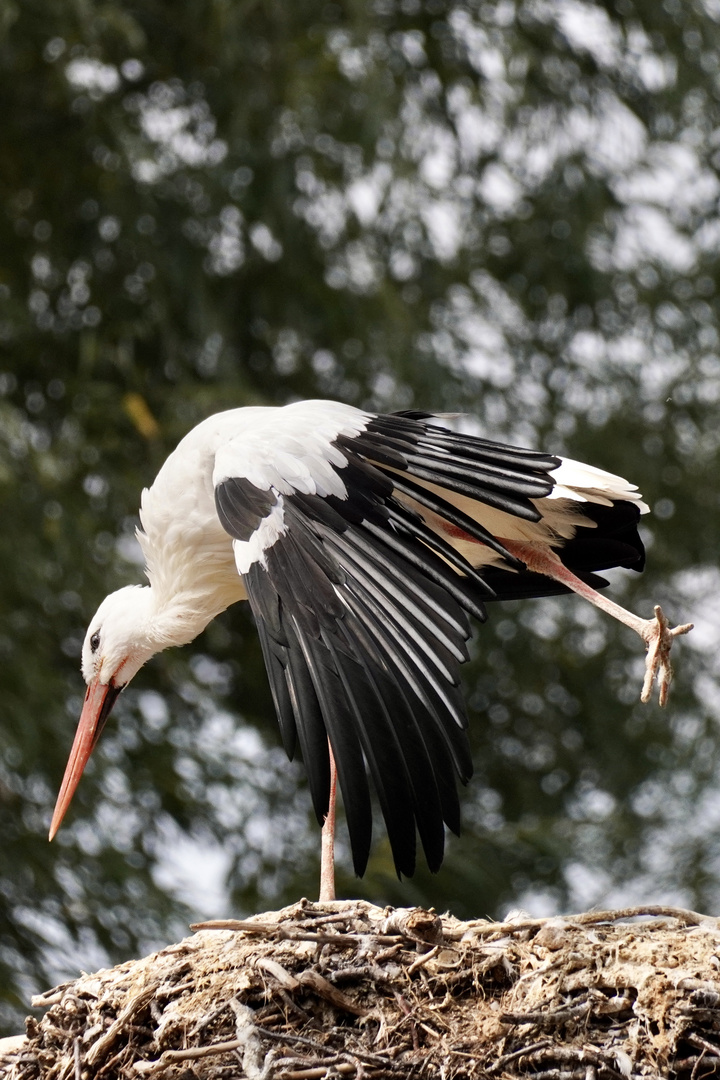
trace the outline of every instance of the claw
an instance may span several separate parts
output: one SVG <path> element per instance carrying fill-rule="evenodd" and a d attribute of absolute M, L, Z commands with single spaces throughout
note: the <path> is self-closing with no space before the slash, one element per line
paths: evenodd
<path fill-rule="evenodd" d="M 673 673 L 670 656 L 673 639 L 678 636 L 686 634 L 693 629 L 693 623 L 683 624 L 671 628 L 669 623 L 660 606 L 655 605 L 655 620 L 644 620 L 644 626 L 639 632 L 646 644 L 647 652 L 645 676 L 640 701 L 646 704 L 650 699 L 656 676 L 659 684 L 659 703 L 662 707 L 667 703 L 668 695 Z"/>

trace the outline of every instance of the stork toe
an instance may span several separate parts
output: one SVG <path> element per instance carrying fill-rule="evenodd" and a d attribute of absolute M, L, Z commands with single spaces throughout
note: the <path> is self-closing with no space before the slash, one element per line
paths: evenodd
<path fill-rule="evenodd" d="M 645 703 L 649 702 L 656 677 L 659 684 L 659 705 L 664 706 L 667 702 L 673 672 L 670 657 L 673 640 L 676 636 L 687 634 L 694 626 L 689 623 L 671 627 L 660 605 L 655 605 L 655 618 L 646 620 L 640 634 L 646 643 L 647 651 L 645 677 L 641 694 L 641 701 Z"/>

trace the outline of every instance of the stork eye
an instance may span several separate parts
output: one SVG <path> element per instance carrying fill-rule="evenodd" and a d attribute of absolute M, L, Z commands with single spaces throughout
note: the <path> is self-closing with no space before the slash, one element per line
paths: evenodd
<path fill-rule="evenodd" d="M 93 654 L 97 651 L 100 643 L 100 634 L 98 630 L 90 637 L 90 647 Z"/>

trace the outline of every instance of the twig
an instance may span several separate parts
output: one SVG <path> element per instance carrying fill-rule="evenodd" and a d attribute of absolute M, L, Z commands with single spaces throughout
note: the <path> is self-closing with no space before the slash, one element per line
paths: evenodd
<path fill-rule="evenodd" d="M 358 982 L 363 979 L 369 979 L 374 985 L 392 983 L 395 977 L 383 969 L 378 963 L 341 968 L 333 972 L 328 972 L 329 980 L 335 985 L 347 981 Z"/>
<path fill-rule="evenodd" d="M 60 1002 L 66 990 L 73 986 L 73 982 L 69 981 L 61 984 L 41 994 L 32 996 L 30 1005 L 34 1008 L 44 1008 Z"/>
<path fill-rule="evenodd" d="M 273 976 L 281 988 L 287 991 L 293 991 L 297 989 L 300 984 L 298 979 L 287 971 L 281 964 L 269 957 L 261 957 L 255 962 L 257 967 Z"/>
<path fill-rule="evenodd" d="M 97 1064 L 101 1057 L 121 1033 L 134 1014 L 140 1012 L 154 997 L 158 986 L 153 983 L 143 989 L 140 993 L 133 997 L 121 1011 L 105 1033 L 94 1043 L 90 1047 L 86 1055 L 86 1063 L 91 1067 Z"/>
<path fill-rule="evenodd" d="M 592 1010 L 592 1002 L 585 1000 L 578 1004 L 549 1011 L 534 1011 L 522 1014 L 508 1013 L 501 1013 L 499 1020 L 503 1023 L 516 1025 L 533 1024 L 542 1028 L 550 1028 L 558 1026 L 572 1019 L 581 1019 L 587 1016 Z"/>
<path fill-rule="evenodd" d="M 129 1048 L 126 1043 L 116 1054 L 109 1058 L 97 1072 L 93 1074 L 93 1080 L 96 1080 L 115 1067 L 122 1057 L 127 1055 Z"/>
<path fill-rule="evenodd" d="M 615 1080 L 624 1080 L 622 1073 L 615 1068 L 601 1052 L 585 1047 L 580 1048 L 557 1046 L 550 1046 L 537 1051 L 531 1057 L 539 1064 L 547 1061 L 565 1064 L 582 1066 L 584 1072 L 588 1064 L 600 1069 L 611 1076 Z M 541 1073 L 533 1073 L 533 1080 Z"/>
<path fill-rule="evenodd" d="M 704 1076 L 715 1075 L 720 1069 L 720 1059 L 713 1058 L 707 1059 L 704 1051 L 699 1055 L 694 1055 L 680 1059 L 675 1059 L 673 1063 L 673 1068 L 676 1075 L 683 1075 L 692 1068 L 691 1076 L 691 1080 L 697 1076 L 697 1071 L 702 1063 L 707 1071 L 703 1073 Z"/>
<path fill-rule="evenodd" d="M 304 1036 L 299 1036 L 289 1032 L 284 1033 L 267 1031 L 269 1030 L 261 1028 L 259 1030 L 263 1036 L 282 1042 L 296 1043 L 307 1047 L 319 1053 L 327 1053 L 327 1046 Z M 393 1063 L 389 1057 L 363 1050 L 356 1049 L 341 1051 L 345 1056 L 349 1055 L 357 1059 L 382 1068 L 392 1067 Z"/>
<path fill-rule="evenodd" d="M 393 993 L 399 1007 L 404 1014 L 404 1018 L 410 1020 L 410 1027 L 413 1046 L 413 1050 L 419 1051 L 419 1041 L 417 1033 L 417 1028 L 412 1009 L 399 992 L 394 989 Z"/>
<path fill-rule="evenodd" d="M 163 1053 L 160 1058 L 153 1061 L 137 1061 L 134 1065 L 135 1071 L 148 1075 L 162 1071 L 170 1065 L 179 1062 L 200 1059 L 222 1053 L 227 1053 L 237 1049 L 243 1045 L 243 1041 L 239 1039 L 234 1039 L 198 1047 L 189 1048 L 182 1050 L 168 1050 Z"/>
<path fill-rule="evenodd" d="M 356 1003 L 317 972 L 311 969 L 307 969 L 301 973 L 298 982 L 304 986 L 308 987 L 335 1007 L 343 1011 L 348 1012 L 359 1017 L 365 1017 L 369 1011 Z"/>
<path fill-rule="evenodd" d="M 306 1046 L 318 1052 L 323 1053 L 327 1052 L 327 1047 L 316 1041 L 304 1036 L 300 1036 L 290 1032 L 275 1032 L 264 1028 L 260 1028 L 263 1037 L 283 1042 L 295 1043 Z"/>
<path fill-rule="evenodd" d="M 442 1034 L 431 1027 L 426 1023 L 422 1021 L 418 1020 L 417 1022 L 418 1026 L 422 1029 L 435 1040 L 442 1040 Z"/>
<path fill-rule="evenodd" d="M 377 953 L 375 959 L 377 963 L 381 963 L 395 956 L 401 951 L 406 948 L 407 944 L 403 939 L 395 944 Z"/>
<path fill-rule="evenodd" d="M 428 963 L 432 959 L 436 956 L 440 949 L 440 945 L 436 945 L 426 953 L 418 957 L 407 969 L 407 973 L 411 974 L 421 967 Z"/>
<path fill-rule="evenodd" d="M 371 931 L 365 931 L 354 933 L 322 933 L 307 931 L 288 930 L 280 923 L 260 923 L 247 920 L 211 920 L 206 922 L 189 924 L 192 931 L 211 930 L 225 930 L 262 935 L 276 935 L 280 940 L 317 942 L 323 944 L 351 945 L 357 948 L 365 943 L 366 939 L 371 938 L 379 944 L 392 945 L 404 942 L 399 934 L 377 934 Z"/>
<path fill-rule="evenodd" d="M 345 1075 L 356 1073 L 357 1069 L 353 1063 L 338 1062 L 336 1058 L 319 1065 L 290 1072 L 282 1072 L 278 1074 L 278 1080 L 320 1080 L 328 1075 L 328 1069 L 331 1068 L 335 1072 Z"/>
<path fill-rule="evenodd" d="M 708 1052 L 714 1058 L 720 1060 L 720 1046 L 712 1043 L 696 1033 L 692 1032 L 683 1035 L 687 1042 L 703 1050 L 703 1053 Z"/>
<path fill-rule="evenodd" d="M 554 1068 L 541 1070 L 532 1074 L 532 1080 L 588 1080 L 587 1068 L 581 1067 L 572 1069 L 562 1068 Z"/>
<path fill-rule="evenodd" d="M 645 916 L 656 917 L 668 917 L 676 919 L 686 925 L 696 926 L 713 923 L 720 928 L 720 920 L 688 909 L 662 905 L 645 905 L 614 910 L 582 913 L 572 917 L 569 921 L 570 926 L 574 923 L 582 925 L 603 922 L 615 923 L 629 919 Z"/>
<path fill-rule="evenodd" d="M 15 1057 L 17 1055 L 27 1048 L 28 1040 L 27 1035 L 20 1035 L 8 1036 L 0 1039 L 0 1059 L 11 1056 Z"/>
<path fill-rule="evenodd" d="M 236 1036 L 243 1049 L 242 1054 L 242 1063 L 243 1071 L 248 1080 L 265 1080 L 265 1070 L 263 1066 L 264 1055 L 259 1033 L 259 1029 L 255 1026 L 255 1015 L 252 1009 L 241 1003 L 235 997 L 228 1002 L 236 1017 Z"/>
<path fill-rule="evenodd" d="M 691 1080 L 696 1080 L 697 1075 L 699 1068 L 703 1061 L 706 1053 L 704 1048 L 701 1053 L 695 1062 L 691 1075 Z"/>
<path fill-rule="evenodd" d="M 525 1047 L 522 1047 L 510 1053 L 504 1055 L 493 1063 L 486 1069 L 489 1074 L 500 1070 L 513 1061 L 532 1054 L 551 1045 L 548 1040 L 544 1040 Z"/>
<path fill-rule="evenodd" d="M 607 911 L 594 911 L 572 915 L 547 917 L 517 921 L 513 920 L 503 922 L 481 921 L 468 923 L 463 930 L 446 929 L 444 933 L 446 938 L 458 940 L 469 933 L 475 936 L 495 934 L 500 933 L 509 934 L 530 930 L 539 929 L 551 922 L 562 921 L 565 930 L 602 923 L 614 924 L 621 921 L 644 916 L 674 918 L 687 925 L 696 926 L 714 923 L 720 930 L 720 920 L 687 909 L 658 905 L 645 905 Z"/>
<path fill-rule="evenodd" d="M 308 918 L 296 920 L 297 925 L 301 927 L 307 927 L 340 922 L 346 922 L 357 919 L 366 919 L 366 912 L 360 907 L 356 906 L 354 907 L 348 906 L 351 902 L 340 902 L 342 906 L 338 910 L 328 914 L 324 913 L 311 914 Z"/>

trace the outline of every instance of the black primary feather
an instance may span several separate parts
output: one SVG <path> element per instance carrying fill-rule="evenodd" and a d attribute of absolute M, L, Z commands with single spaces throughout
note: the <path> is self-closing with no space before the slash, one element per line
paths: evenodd
<path fill-rule="evenodd" d="M 273 491 L 260 489 L 245 478 L 227 478 L 215 487 L 215 499 L 218 516 L 223 526 L 233 538 L 247 541 L 276 502 L 276 495 Z"/>

